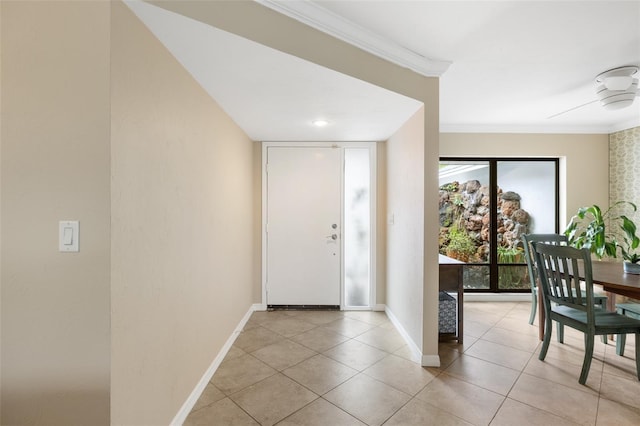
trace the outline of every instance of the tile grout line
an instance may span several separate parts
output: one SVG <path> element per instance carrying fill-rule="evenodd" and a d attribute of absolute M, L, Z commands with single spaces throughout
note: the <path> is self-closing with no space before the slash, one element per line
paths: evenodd
<path fill-rule="evenodd" d="M 496 398 L 495 403 L 499 402 L 487 424 L 490 424 L 498 419 L 504 407 L 505 414 L 511 411 L 504 406 L 508 398 L 512 401 L 510 407 L 513 411 L 513 404 L 522 404 L 523 410 L 535 410 L 548 415 L 570 421 L 575 421 L 570 418 L 546 410 L 511 397 L 519 382 L 525 377 L 530 377 L 540 380 L 547 380 L 548 372 L 540 371 L 541 374 L 537 375 L 539 366 L 531 366 L 536 368 L 528 372 L 524 371 L 530 366 L 539 350 L 539 341 L 535 347 L 527 345 L 525 336 L 529 334 L 528 330 L 523 328 L 519 331 L 516 323 L 512 326 L 508 325 L 514 321 L 518 322 L 520 317 L 524 315 L 523 303 L 516 303 L 503 310 L 497 306 L 493 312 L 492 307 L 488 305 L 478 305 L 473 314 L 477 319 L 478 325 L 477 330 L 481 330 L 486 326 L 488 327 L 479 337 L 473 336 L 472 344 L 465 348 L 463 344 L 454 346 L 439 344 L 439 353 L 445 353 L 446 359 L 451 361 L 432 372 L 434 376 L 426 383 L 413 395 L 391 384 L 386 383 L 385 380 L 388 374 L 383 370 L 378 369 L 378 372 L 372 370 L 368 372 L 366 371 L 383 362 L 393 356 L 401 360 L 408 360 L 398 353 L 403 347 L 402 346 L 391 351 L 374 345 L 377 344 L 386 347 L 390 347 L 394 345 L 388 345 L 392 340 L 387 341 L 384 334 L 378 334 L 374 333 L 367 337 L 368 342 L 357 340 L 365 334 L 376 331 L 392 332 L 394 330 L 384 326 L 387 324 L 383 321 L 375 324 L 345 315 L 332 321 L 320 323 L 313 322 L 304 317 L 304 312 L 297 315 L 290 315 L 289 318 L 314 325 L 308 330 L 297 332 L 289 337 L 279 334 L 283 332 L 289 334 L 285 327 L 280 328 L 280 332 L 273 330 L 266 326 L 267 321 L 254 322 L 255 327 L 259 327 L 280 337 L 278 341 L 267 344 L 252 351 L 248 352 L 238 347 L 243 353 L 243 355 L 250 355 L 251 359 L 257 361 L 263 365 L 273 369 L 274 373 L 250 385 L 244 387 L 228 395 L 223 392 L 210 380 L 209 384 L 215 387 L 238 408 L 252 419 L 257 422 L 255 418 L 240 406 L 231 397 L 244 390 L 250 387 L 255 386 L 279 374 L 283 377 L 309 391 L 316 398 L 279 420 L 276 424 L 279 424 L 304 409 L 317 402 L 321 399 L 351 418 L 365 422 L 344 409 L 327 400 L 324 396 L 356 377 L 366 377 L 379 383 L 392 388 L 408 396 L 407 401 L 397 408 L 382 421 L 382 424 L 386 424 L 401 411 L 407 407 L 410 403 L 419 404 L 425 404 L 442 412 L 459 419 L 461 418 L 440 406 L 432 405 L 430 402 L 416 397 L 445 373 L 457 362 L 461 361 L 463 356 L 484 361 L 499 367 L 503 367 L 516 372 L 515 378 L 511 384 L 507 383 L 508 387 L 505 393 L 507 395 L 502 395 L 485 387 L 485 385 L 491 386 L 491 383 L 479 382 L 484 384 L 481 386 L 471 381 L 471 377 L 462 378 L 456 377 L 457 379 L 483 389 L 493 392 L 502 397 L 501 401 Z M 321 394 L 318 393 L 284 373 L 288 369 L 293 368 L 317 356 L 320 355 L 336 363 L 355 371 L 353 375 L 335 385 L 330 381 L 332 388 Z M 327 352 L 347 343 L 356 343 L 383 353 L 383 357 L 374 361 L 361 369 L 356 369 L 344 363 L 325 354 Z M 293 344 L 309 350 L 313 354 L 301 360 L 296 360 L 297 355 L 282 359 L 288 362 L 293 359 L 295 363 L 286 367 L 281 369 L 272 367 L 270 364 L 257 357 L 255 353 L 263 348 L 279 343 Z M 604 399 L 610 400 L 614 403 L 623 405 L 636 412 L 640 412 L 640 408 L 621 402 L 620 398 L 604 398 L 601 394 L 603 384 L 605 380 L 604 371 L 606 367 L 607 357 L 611 355 L 611 347 L 610 345 L 605 348 L 602 358 L 600 367 L 598 371 L 600 375 L 597 392 L 586 392 L 585 390 L 552 381 L 548 381 L 553 384 L 563 386 L 573 391 L 579 391 L 598 397 L 596 406 L 595 415 L 590 424 L 597 423 L 599 417 L 604 415 L 603 407 L 602 403 Z M 490 344 L 511 349 L 520 352 L 529 353 L 528 357 L 521 357 L 516 353 L 518 360 L 526 360 L 521 368 L 514 368 L 500 363 L 498 358 L 491 360 L 487 350 L 492 348 L 489 346 L 478 347 L 478 349 L 483 349 L 485 353 L 475 354 L 468 353 L 470 350 L 480 344 Z M 314 330 L 324 330 L 347 339 L 331 346 L 321 351 L 314 349 L 292 339 Z M 326 326 L 334 322 L 346 320 L 345 319 L 356 321 L 366 324 L 371 327 L 364 331 L 357 333 L 352 333 L 348 336 Z M 575 354 L 574 346 L 579 346 L 579 342 L 572 339 L 567 346 L 568 353 L 563 349 L 554 355 L 559 356 L 558 362 L 563 364 L 572 365 L 577 362 L 573 358 Z M 498 339 L 501 335 L 509 336 L 509 334 L 518 335 L 523 335 L 522 341 L 518 340 L 519 347 L 506 345 Z M 614 373 L 618 371 L 617 369 L 622 368 L 620 371 L 626 371 L 626 363 L 614 363 L 613 365 L 616 369 Z M 224 399 L 222 398 L 204 406 L 194 412 L 207 408 Z M 380 380 L 370 374 L 376 374 L 380 375 L 380 372 L 383 373 Z M 509 361 L 508 365 L 518 366 L 520 364 Z M 482 318 L 483 313 L 487 315 L 486 322 Z M 397 369 L 396 365 L 392 363 L 390 366 Z M 489 337 L 499 341 L 493 341 L 486 338 Z M 532 347 L 532 349 L 523 349 L 523 347 Z M 414 406 L 409 410 L 414 410 L 418 406 Z M 265 358 L 274 360 L 275 362 L 277 358 Z M 326 340 L 332 344 L 333 340 Z M 608 376 L 618 377 L 616 374 Z M 318 389 L 325 389 L 321 385 Z M 295 323 L 292 329 L 296 330 Z M 349 320 L 344 324 L 350 324 Z M 312 386 L 315 382 L 309 382 Z M 264 336 L 256 334 L 261 338 Z M 269 336 L 265 335 L 267 341 Z M 307 355 L 303 350 L 302 354 Z M 393 336 L 390 332 L 388 336 Z M 480 357 L 484 355 L 486 359 Z M 563 388 L 559 388 L 561 393 Z M 530 401 L 535 403 L 535 399 Z M 563 346 L 557 348 L 558 349 L 565 347 Z M 506 326 L 511 328 L 502 328 Z M 280 319 L 288 319 L 284 317 Z M 597 373 L 594 369 L 593 373 Z M 365 358 L 360 361 L 368 359 Z M 524 406 L 529 407 L 525 409 Z M 386 417 L 386 410 L 384 413 Z"/>

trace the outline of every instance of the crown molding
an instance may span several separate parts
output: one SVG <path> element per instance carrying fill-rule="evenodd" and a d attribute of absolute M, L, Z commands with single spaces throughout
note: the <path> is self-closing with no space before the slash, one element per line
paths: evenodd
<path fill-rule="evenodd" d="M 589 126 L 581 125 L 564 125 L 514 124 L 464 124 L 440 123 L 440 133 L 503 133 L 526 134 L 607 134 L 614 133 L 619 126 L 603 125 L 593 125 Z"/>
<path fill-rule="evenodd" d="M 309 0 L 299 1 L 255 0 L 257 3 L 348 43 L 376 56 L 425 76 L 430 77 L 439 77 L 447 70 L 452 62 L 427 58 L 397 44 L 336 14 Z"/>
<path fill-rule="evenodd" d="M 474 124 L 452 123 L 440 122 L 439 127 L 439 133 L 493 133 L 498 134 L 502 133 L 521 134 L 611 134 L 635 128 L 640 126 L 640 118 L 635 118 L 630 120 L 609 124 L 595 124 L 591 125 L 577 124 L 520 124 L 510 123 L 482 124 L 478 123 Z"/>

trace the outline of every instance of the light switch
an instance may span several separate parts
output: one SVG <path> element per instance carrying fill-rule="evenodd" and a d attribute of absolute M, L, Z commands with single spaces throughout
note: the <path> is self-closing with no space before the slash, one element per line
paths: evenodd
<path fill-rule="evenodd" d="M 59 251 L 64 252 L 79 252 L 79 221 L 59 221 Z"/>
<path fill-rule="evenodd" d="M 73 241 L 73 228 L 71 227 L 64 227 L 63 232 L 63 245 L 65 246 L 72 245 Z"/>

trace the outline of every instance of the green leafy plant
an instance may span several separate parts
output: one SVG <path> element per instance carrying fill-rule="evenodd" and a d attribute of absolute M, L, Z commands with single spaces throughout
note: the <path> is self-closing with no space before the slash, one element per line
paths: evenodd
<path fill-rule="evenodd" d="M 519 247 L 514 247 L 498 246 L 497 249 L 498 259 L 498 263 L 524 263 L 524 252 L 523 248 Z"/>
<path fill-rule="evenodd" d="M 475 242 L 464 229 L 461 228 L 456 224 L 449 229 L 449 241 L 445 244 L 447 256 L 466 262 L 467 262 L 474 257 L 477 250 L 477 246 Z"/>
<path fill-rule="evenodd" d="M 620 219 L 623 221 L 619 228 L 624 232 L 622 242 L 616 241 L 616 246 L 620 248 L 623 259 L 628 262 L 633 263 L 638 263 L 640 260 L 640 253 L 636 252 L 636 251 L 640 245 L 640 239 L 636 234 L 637 228 L 634 222 L 624 215 L 620 215 Z"/>
<path fill-rule="evenodd" d="M 521 289 L 526 288 L 525 279 L 526 268 L 522 268 L 514 266 L 499 266 L 498 271 L 498 281 L 500 289 Z M 497 246 L 498 263 L 503 264 L 517 264 L 525 262 L 524 255 L 524 249 L 520 247 Z"/>
<path fill-rule="evenodd" d="M 635 226 L 626 216 L 616 213 L 628 206 L 634 213 L 637 209 L 636 204 L 626 201 L 618 201 L 604 211 L 596 204 L 589 207 L 581 207 L 572 219 L 564 233 L 567 237 L 570 245 L 577 248 L 588 248 L 599 260 L 606 256 L 616 258 L 617 248 L 620 247 L 624 258 L 626 253 L 630 255 L 630 251 L 638 247 L 639 239 L 634 248 Z M 625 244 L 625 248 L 622 252 L 622 244 L 618 242 L 614 233 L 610 232 L 607 226 L 619 221 L 623 223 L 619 226 L 625 233 L 624 241 L 630 240 L 630 244 Z M 628 230 L 632 234 L 627 234 Z"/>
<path fill-rule="evenodd" d="M 452 198 L 451 200 L 452 204 L 458 207 L 462 207 L 464 204 L 461 194 L 455 194 Z"/>
<path fill-rule="evenodd" d="M 458 190 L 459 186 L 459 182 L 455 181 L 453 182 L 451 182 L 443 185 L 438 189 L 443 190 L 449 192 L 455 192 Z"/>

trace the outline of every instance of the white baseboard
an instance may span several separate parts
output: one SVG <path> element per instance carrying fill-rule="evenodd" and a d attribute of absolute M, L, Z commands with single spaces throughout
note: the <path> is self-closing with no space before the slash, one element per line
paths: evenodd
<path fill-rule="evenodd" d="M 266 311 L 267 309 L 267 305 L 265 304 L 259 303 L 253 305 L 253 311 Z"/>
<path fill-rule="evenodd" d="M 440 367 L 440 360 L 439 355 L 423 355 L 419 346 L 413 341 L 400 322 L 390 309 L 386 306 L 385 312 L 405 341 L 411 350 L 412 356 L 412 360 L 422 366 L 433 367 Z"/>
<path fill-rule="evenodd" d="M 373 306 L 372 305 L 372 310 L 375 311 L 385 311 L 386 309 L 386 305 L 384 304 L 377 304 Z"/>
<path fill-rule="evenodd" d="M 464 293 L 464 301 L 467 302 L 524 302 L 531 301 L 531 293 Z"/>
<path fill-rule="evenodd" d="M 204 390 L 225 357 L 238 336 L 255 310 L 266 310 L 266 306 L 262 309 L 263 305 L 259 304 L 252 305 L 236 327 L 232 334 L 227 340 L 220 351 L 202 377 L 169 425 L 176 426 L 182 425 L 193 408 Z"/>
<path fill-rule="evenodd" d="M 422 355 L 421 364 L 422 366 L 429 367 L 440 367 L 440 360 L 439 355 Z"/>
<path fill-rule="evenodd" d="M 420 348 L 409 335 L 398 319 L 388 307 L 385 307 L 385 311 L 390 320 L 410 348 L 412 361 L 416 362 L 423 366 L 432 366 L 439 367 L 440 365 L 439 355 L 423 355 Z"/>

